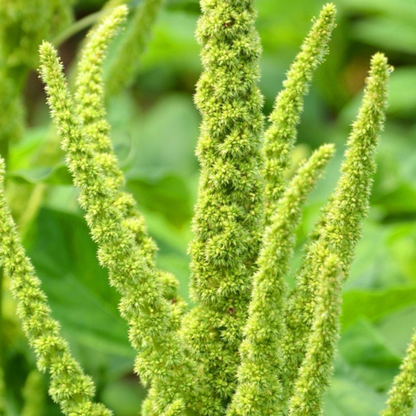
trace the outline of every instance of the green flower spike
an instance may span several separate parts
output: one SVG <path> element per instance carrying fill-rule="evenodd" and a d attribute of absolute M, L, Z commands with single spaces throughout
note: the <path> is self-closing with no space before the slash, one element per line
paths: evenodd
<path fill-rule="evenodd" d="M 347 278 L 353 255 L 354 248 L 361 235 L 361 224 L 368 211 L 372 179 L 375 169 L 374 157 L 379 135 L 384 124 L 387 93 L 387 86 L 390 70 L 385 56 L 378 53 L 373 56 L 362 105 L 357 119 L 353 125 L 344 162 L 341 168 L 342 175 L 328 205 L 324 209 L 311 238 L 311 242 L 306 252 L 303 265 L 299 273 L 295 289 L 291 296 L 286 316 L 286 332 L 283 342 L 282 350 L 285 358 L 283 381 L 285 388 L 285 398 L 290 396 L 291 388 L 297 377 L 297 373 L 304 356 L 315 309 L 319 270 L 321 266 L 330 253 L 334 253 L 340 260 L 343 280 Z"/>
<path fill-rule="evenodd" d="M 270 217 L 274 211 L 274 206 L 282 195 L 285 187 L 284 173 L 290 164 L 290 155 L 296 140 L 296 128 L 300 120 L 300 115 L 303 108 L 303 96 L 307 94 L 314 71 L 322 61 L 328 50 L 328 45 L 331 34 L 335 26 L 335 18 L 336 10 L 334 5 L 330 3 L 324 7 L 305 40 L 298 55 L 291 67 L 283 84 L 284 88 L 277 96 L 274 109 L 269 118 L 271 123 L 265 134 L 264 149 L 266 158 L 265 163 L 264 176 L 266 180 L 266 223 L 270 222 Z"/>
<path fill-rule="evenodd" d="M 86 217 L 94 240 L 99 246 L 98 256 L 101 264 L 109 269 L 110 282 L 122 295 L 119 311 L 129 324 L 129 335 L 132 345 L 138 352 L 135 368 L 145 383 L 152 382 L 152 387 L 160 393 L 153 405 L 157 415 L 182 415 L 194 384 L 190 379 L 193 373 L 191 366 L 185 359 L 180 341 L 175 331 L 176 319 L 171 310 L 171 304 L 164 298 L 159 276 L 148 264 L 147 259 L 142 256 L 135 241 L 135 235 L 127 225 L 122 213 L 118 206 L 118 193 L 111 184 L 113 176 L 108 177 L 104 172 L 100 153 L 96 154 L 96 147 L 84 133 L 83 128 L 73 111 L 74 106 L 62 71 L 62 66 L 52 46 L 46 42 L 40 47 L 41 59 L 41 74 L 45 84 L 52 117 L 60 135 L 63 139 L 62 145 L 67 154 L 67 162 L 75 183 L 81 190 L 80 202 L 87 212 Z M 111 24 L 114 14 L 104 20 L 103 25 Z"/>
<path fill-rule="evenodd" d="M 312 190 L 322 170 L 333 155 L 334 151 L 334 145 L 324 145 L 313 154 L 309 161 L 299 168 L 299 172 L 291 182 L 278 204 L 270 225 L 266 230 L 263 244 L 258 261 L 259 269 L 254 276 L 253 294 L 249 309 L 249 317 L 244 331 L 245 337 L 240 350 L 242 360 L 238 374 L 239 383 L 227 415 L 232 416 L 242 415 L 251 416 L 267 414 L 281 415 L 284 408 L 281 401 L 281 386 L 278 370 L 281 366 L 281 357 L 279 345 L 283 331 L 282 325 L 283 319 L 283 303 L 285 299 L 286 285 L 284 279 L 289 270 L 289 261 L 292 256 L 295 243 L 295 231 L 301 219 L 301 208 L 307 196 Z"/>
<path fill-rule="evenodd" d="M 406 355 L 400 367 L 400 371 L 394 380 L 388 395 L 387 408 L 381 412 L 381 416 L 410 416 L 414 407 L 416 388 L 416 332 L 412 338 L 406 352 Z"/>
<path fill-rule="evenodd" d="M 329 384 L 333 369 L 333 363 L 337 341 L 339 337 L 339 318 L 341 310 L 341 271 L 339 259 L 334 255 L 330 254 L 325 260 L 321 272 L 316 302 L 316 307 L 310 336 L 307 345 L 305 358 L 299 371 L 299 375 L 294 388 L 294 393 L 290 400 L 288 416 L 321 416 L 323 412 L 323 396 Z"/>
<path fill-rule="evenodd" d="M 90 141 L 90 145 L 97 163 L 106 177 L 107 186 L 117 193 L 116 204 L 122 213 L 126 225 L 135 236 L 141 255 L 145 257 L 148 262 L 149 267 L 155 267 L 155 258 L 156 246 L 152 239 L 148 236 L 144 218 L 138 210 L 134 198 L 128 193 L 124 191 L 125 180 L 113 149 L 110 137 L 110 127 L 106 119 L 106 110 L 104 104 L 104 86 L 102 78 L 102 67 L 109 44 L 127 15 L 127 9 L 124 5 L 114 11 L 111 18 L 88 34 L 88 41 L 84 46 L 82 55 L 77 70 L 76 85 L 77 91 L 75 97 L 77 105 L 76 112 L 85 133 Z M 186 306 L 176 293 L 178 282 L 171 274 L 159 271 L 160 276 L 167 299 L 174 300 L 172 308 L 177 316 L 177 326 Z"/>
<path fill-rule="evenodd" d="M 201 4 L 202 14 L 198 24 L 197 37 L 202 46 L 202 60 L 204 71 L 198 83 L 195 102 L 202 115 L 201 133 L 197 148 L 197 154 L 201 167 L 201 178 L 193 225 L 194 239 L 190 244 L 191 264 L 191 296 L 197 305 L 185 319 L 183 334 L 190 353 L 200 365 L 197 377 L 201 382 L 204 395 L 196 406 L 202 415 L 216 415 L 223 414 L 236 386 L 236 374 L 239 363 L 238 349 L 242 338 L 242 329 L 246 320 L 251 290 L 251 277 L 254 272 L 261 239 L 263 216 L 263 184 L 260 171 L 262 166 L 261 143 L 263 120 L 261 109 L 263 100 L 256 84 L 259 77 L 258 62 L 261 50 L 260 41 L 254 25 L 255 13 L 252 0 L 202 0 Z"/>
<path fill-rule="evenodd" d="M 156 270 L 155 260 L 156 246 L 153 240 L 148 236 L 144 218 L 138 210 L 136 202 L 131 194 L 124 191 L 125 180 L 122 172 L 118 165 L 116 156 L 112 147 L 110 136 L 110 127 L 105 117 L 106 113 L 104 102 L 104 86 L 102 78 L 102 66 L 109 43 L 116 33 L 117 29 L 127 14 L 127 7 L 119 7 L 113 14 L 113 18 L 108 20 L 109 24 L 101 24 L 88 35 L 88 41 L 85 45 L 78 67 L 76 82 L 77 91 L 75 98 L 77 105 L 77 115 L 83 127 L 83 131 L 89 139 L 93 155 L 105 178 L 108 187 L 116 193 L 115 204 L 120 211 L 125 225 L 135 236 L 135 242 L 139 250 L 140 256 L 146 259 L 148 267 Z M 180 322 L 186 308 L 186 303 L 179 296 L 177 292 L 178 282 L 172 274 L 158 270 L 159 277 L 164 297 L 169 300 L 175 328 L 179 328 Z M 153 396 L 153 392 L 148 397 Z"/>
<path fill-rule="evenodd" d="M 60 405 L 62 412 L 69 416 L 109 416 L 113 414 L 102 405 L 91 401 L 95 390 L 91 378 L 84 374 L 79 364 L 71 355 L 68 344 L 60 334 L 58 322 L 52 318 L 45 294 L 40 288 L 40 280 L 35 276 L 33 267 L 26 256 L 5 200 L 4 189 L 4 180 L 5 170 L 4 161 L 0 159 L 0 253 L 5 274 L 9 277 L 12 296 L 17 300 L 18 307 L 17 311 L 22 323 L 23 330 L 31 346 L 36 352 L 38 369 L 43 372 L 49 370 L 51 381 L 49 392 L 53 400 Z"/>

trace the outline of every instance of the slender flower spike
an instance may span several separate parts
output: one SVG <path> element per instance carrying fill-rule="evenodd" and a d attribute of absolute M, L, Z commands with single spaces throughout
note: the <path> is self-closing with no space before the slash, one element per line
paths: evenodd
<path fill-rule="evenodd" d="M 4 180 L 5 170 L 4 161 L 0 159 L 0 255 L 5 274 L 9 276 L 11 293 L 18 303 L 18 314 L 22 322 L 23 330 L 31 346 L 35 351 L 39 370 L 44 372 L 48 369 L 51 379 L 51 384 L 49 392 L 53 400 L 60 405 L 62 412 L 69 416 L 110 416 L 112 413 L 102 405 L 91 401 L 95 390 L 91 378 L 84 374 L 79 364 L 71 355 L 68 344 L 60 334 L 58 322 L 52 318 L 46 296 L 40 287 L 40 280 L 35 276 L 33 267 L 26 256 L 5 200 L 4 191 Z"/>
<path fill-rule="evenodd" d="M 147 235 L 143 217 L 138 211 L 134 200 L 131 195 L 123 191 L 125 181 L 112 146 L 110 135 L 110 127 L 105 117 L 106 113 L 104 102 L 104 87 L 102 79 L 102 67 L 108 46 L 120 25 L 124 21 L 127 14 L 127 7 L 120 6 L 100 25 L 88 35 L 88 41 L 84 47 L 78 67 L 76 82 L 76 93 L 75 98 L 77 114 L 97 165 L 106 181 L 107 188 L 116 193 L 117 205 L 125 218 L 126 224 L 136 236 L 136 242 L 141 249 L 141 253 L 148 260 L 149 265 L 153 264 L 154 256 L 156 249 L 154 242 Z"/>
<path fill-rule="evenodd" d="M 388 395 L 387 408 L 381 412 L 381 416 L 410 416 L 415 405 L 416 383 L 416 334 L 415 332 L 406 351 L 406 355 L 400 367 L 400 371 L 394 380 Z"/>
<path fill-rule="evenodd" d="M 110 137 L 110 127 L 106 119 L 106 112 L 104 104 L 104 86 L 102 78 L 102 67 L 109 44 L 127 15 L 127 7 L 122 6 L 115 9 L 112 14 L 88 34 L 88 40 L 83 49 L 83 53 L 77 68 L 76 86 L 77 88 L 75 98 L 77 115 L 83 127 L 83 132 L 88 138 L 91 150 L 97 165 L 101 169 L 108 188 L 116 193 L 116 205 L 123 217 L 125 226 L 135 235 L 135 241 L 141 254 L 147 261 L 149 267 L 155 268 L 155 258 L 156 246 L 153 240 L 148 236 L 144 218 L 138 210 L 137 205 L 132 195 L 124 191 L 125 180 L 113 149 Z M 186 305 L 178 295 L 176 290 L 178 283 L 174 276 L 166 272 L 158 271 L 162 284 L 165 296 L 170 300 L 174 300 L 172 308 L 179 318 L 183 313 Z"/>
<path fill-rule="evenodd" d="M 146 259 L 147 266 L 156 271 L 159 276 L 163 295 L 169 301 L 175 327 L 179 328 L 181 318 L 186 308 L 185 302 L 179 297 L 177 292 L 178 282 L 173 275 L 156 269 L 155 261 L 156 243 L 148 236 L 144 218 L 137 208 L 137 204 L 132 195 L 124 191 L 125 180 L 122 172 L 118 165 L 117 158 L 113 149 L 110 137 L 110 127 L 106 119 L 104 84 L 102 78 L 103 64 L 109 44 L 126 16 L 127 8 L 122 6 L 115 9 L 113 13 L 100 25 L 89 33 L 78 67 L 76 82 L 77 91 L 75 97 L 75 101 L 77 105 L 77 114 L 83 129 L 84 134 L 88 137 L 91 151 L 98 167 L 101 171 L 108 188 L 114 191 L 115 204 L 122 216 L 124 225 L 135 237 L 135 241 L 140 256 Z"/>
<path fill-rule="evenodd" d="M 190 362 L 185 360 L 182 347 L 176 332 L 176 319 L 171 310 L 169 302 L 164 298 L 159 275 L 148 266 L 146 259 L 139 252 L 134 235 L 123 219 L 123 214 L 117 206 L 117 193 L 114 187 L 107 186 L 107 177 L 103 171 L 103 166 L 95 157 L 95 147 L 85 135 L 79 122 L 74 113 L 74 106 L 62 70 L 62 65 L 57 57 L 56 52 L 50 44 L 44 43 L 40 47 L 41 63 L 41 74 L 45 84 L 53 120 L 62 139 L 62 146 L 67 155 L 67 162 L 75 183 L 81 190 L 80 203 L 85 208 L 87 221 L 93 238 L 99 246 L 98 258 L 101 264 L 109 269 L 110 283 L 121 293 L 120 312 L 129 324 L 129 337 L 131 343 L 138 353 L 135 367 L 144 383 L 152 382 L 152 387 L 160 393 L 154 404 L 156 414 L 176 416 L 183 415 L 190 392 L 194 387 L 191 377 L 193 372 Z"/>
<path fill-rule="evenodd" d="M 298 370 L 303 358 L 314 314 L 315 302 L 320 268 L 328 255 L 333 252 L 340 260 L 343 280 L 347 278 L 353 255 L 354 248 L 361 235 L 361 224 L 368 211 L 372 179 L 375 169 L 374 157 L 379 135 L 384 124 L 387 95 L 387 83 L 389 78 L 390 68 L 384 55 L 378 53 L 373 56 L 362 105 L 357 119 L 353 125 L 344 162 L 341 168 L 342 174 L 335 191 L 318 222 L 318 228 L 314 231 L 300 271 L 295 289 L 291 296 L 286 316 L 286 331 L 282 349 L 285 359 L 283 380 L 286 398 L 290 396 L 291 388 L 297 377 Z"/>
<path fill-rule="evenodd" d="M 260 41 L 254 25 L 255 13 L 252 0 L 202 0 L 201 4 L 202 14 L 198 24 L 197 37 L 202 46 L 202 60 L 204 71 L 197 85 L 196 104 L 202 115 L 201 135 L 197 147 L 197 154 L 201 167 L 201 175 L 198 199 L 193 225 L 194 239 L 190 244 L 191 264 L 191 296 L 197 305 L 186 319 L 183 332 L 190 353 L 200 365 L 200 370 L 196 376 L 201 378 L 205 397 L 201 398 L 198 410 L 201 414 L 223 414 L 236 385 L 236 374 L 239 361 L 238 350 L 242 337 L 242 329 L 246 319 L 251 289 L 251 278 L 253 274 L 261 240 L 263 209 L 263 183 L 260 173 L 262 163 L 260 147 L 263 124 L 261 109 L 263 100 L 256 84 L 259 77 L 258 62 L 261 50 Z"/>
<path fill-rule="evenodd" d="M 285 299 L 286 286 L 284 279 L 289 270 L 289 261 L 292 256 L 295 243 L 295 231 L 301 219 L 301 208 L 307 196 L 312 190 L 322 170 L 334 153 L 334 145 L 324 145 L 314 153 L 307 163 L 300 168 L 298 173 L 291 182 L 278 204 L 270 226 L 266 230 L 263 244 L 258 261 L 259 269 L 254 276 L 254 285 L 252 298 L 249 309 L 249 315 L 244 333 L 245 337 L 240 350 L 242 362 L 239 368 L 237 389 L 226 416 L 235 416 L 240 415 L 253 416 L 267 414 L 278 415 L 282 414 L 284 407 L 281 401 L 281 387 L 278 370 L 281 366 L 281 357 L 279 345 L 283 332 L 283 306 Z"/>
<path fill-rule="evenodd" d="M 303 107 L 303 97 L 308 91 L 314 71 L 322 61 L 328 50 L 328 45 L 332 31 L 335 26 L 335 16 L 336 10 L 334 4 L 330 3 L 324 7 L 305 40 L 298 55 L 291 67 L 283 84 L 284 88 L 277 96 L 273 112 L 270 116 L 271 124 L 265 134 L 264 148 L 265 154 L 265 165 L 264 174 L 266 181 L 265 197 L 266 201 L 266 223 L 268 223 L 274 210 L 274 206 L 282 195 L 285 186 L 284 173 L 290 163 L 290 155 L 296 140 L 296 129 Z"/>
<path fill-rule="evenodd" d="M 313 324 L 307 346 L 305 358 L 299 371 L 299 375 L 294 388 L 294 392 L 289 405 L 288 416 L 321 416 L 323 412 L 323 395 L 329 384 L 330 377 L 332 373 L 336 344 L 339 337 L 339 318 L 341 310 L 341 273 L 340 262 L 337 256 L 331 254 L 326 258 L 321 271 Z"/>

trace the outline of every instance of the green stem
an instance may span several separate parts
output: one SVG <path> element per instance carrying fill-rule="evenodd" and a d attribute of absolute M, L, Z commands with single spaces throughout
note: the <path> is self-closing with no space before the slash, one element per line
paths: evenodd
<path fill-rule="evenodd" d="M 104 15 L 109 12 L 105 9 L 89 15 L 77 21 L 68 28 L 63 31 L 53 39 L 52 43 L 57 47 L 61 45 L 70 38 L 76 34 L 86 29 L 94 24 L 101 19 Z"/>

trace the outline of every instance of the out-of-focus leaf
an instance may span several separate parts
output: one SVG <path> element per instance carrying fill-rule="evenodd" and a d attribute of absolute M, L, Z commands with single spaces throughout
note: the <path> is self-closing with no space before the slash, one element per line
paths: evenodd
<path fill-rule="evenodd" d="M 402 287 L 390 288 L 386 290 L 376 291 L 353 290 L 346 292 L 343 296 L 343 311 L 341 319 L 342 325 L 344 330 L 350 327 L 363 318 L 365 318 L 371 321 L 375 321 L 381 318 L 405 307 L 414 304 L 416 299 L 416 286 L 410 287 Z"/>
<path fill-rule="evenodd" d="M 401 356 L 404 356 L 406 348 L 411 338 L 411 336 L 416 326 L 416 306 L 415 304 L 391 314 L 382 319 L 377 325 L 377 327 L 380 332 L 388 342 L 390 346 L 400 353 Z"/>
<path fill-rule="evenodd" d="M 113 134 L 117 142 L 117 135 L 130 135 L 132 142 L 132 150 L 131 162 L 126 168 L 126 173 L 129 178 L 157 177 L 170 172 L 181 172 L 183 176 L 197 171 L 197 163 L 194 152 L 198 135 L 199 116 L 191 101 L 183 95 L 172 95 L 164 98 L 143 115 L 130 114 L 127 118 L 123 112 L 124 104 L 120 110 L 117 106 L 118 100 L 114 100 L 110 108 L 110 117 L 114 121 Z"/>
<path fill-rule="evenodd" d="M 361 381 L 372 387 L 377 391 L 386 391 L 389 387 L 394 376 L 396 374 L 401 361 L 400 354 L 392 348 L 384 337 L 375 326 L 366 320 L 360 320 L 351 328 L 344 332 L 339 344 L 339 354 L 348 365 L 351 373 Z"/>
<path fill-rule="evenodd" d="M 416 32 L 414 28 L 414 22 L 411 22 L 400 19 L 395 19 L 385 16 L 373 16 L 356 23 L 352 31 L 351 32 L 356 39 L 381 48 L 386 49 L 413 54 L 416 52 Z"/>
<path fill-rule="evenodd" d="M 166 62 L 169 61 L 170 69 L 181 69 L 187 72 L 199 71 L 201 67 L 199 59 L 199 46 L 196 41 L 194 34 L 198 15 L 194 13 L 185 13 L 182 11 L 173 10 L 171 11 L 162 11 L 159 17 L 146 53 L 143 57 L 142 64 L 142 72 L 146 72 L 151 67 L 155 65 L 166 67 Z"/>
<path fill-rule="evenodd" d="M 128 180 L 127 185 L 127 190 L 133 194 L 140 206 L 144 206 L 149 211 L 154 211 L 162 213 L 170 223 L 178 227 L 182 227 L 186 223 L 190 221 L 193 212 L 191 202 L 191 198 L 189 189 L 185 180 L 177 175 L 172 174 L 168 174 L 156 179 L 142 179 L 138 178 Z"/>
<path fill-rule="evenodd" d="M 25 169 L 31 166 L 31 160 L 38 151 L 40 147 L 49 133 L 49 127 L 41 126 L 43 127 L 29 129 L 25 132 L 24 136 L 20 141 L 11 144 L 7 169 L 12 170 Z"/>
<path fill-rule="evenodd" d="M 72 179 L 70 174 L 67 169 L 66 165 L 64 163 L 60 163 L 52 167 L 44 167 L 32 168 L 16 170 L 8 172 L 8 176 L 19 182 L 24 183 L 29 183 L 33 184 L 38 183 L 43 183 L 53 185 L 72 185 Z"/>
<path fill-rule="evenodd" d="M 387 110 L 390 114 L 398 116 L 411 117 L 416 113 L 416 96 L 409 91 L 409 85 L 416 85 L 416 66 L 411 66 L 409 67 L 403 67 L 399 68 L 392 73 L 389 88 L 389 105 Z M 416 54 L 416 32 L 415 34 L 415 46 L 414 51 Z M 404 34 L 400 34 L 400 36 L 405 36 Z M 416 31 L 413 26 L 414 33 Z"/>
<path fill-rule="evenodd" d="M 384 396 L 376 392 L 367 385 L 353 378 L 349 378 L 344 376 L 335 376 L 332 380 L 330 389 L 326 397 L 324 414 L 332 416 L 361 416 L 377 416 L 384 405 Z"/>
<path fill-rule="evenodd" d="M 37 225 L 39 230 L 30 247 L 29 254 L 42 281 L 42 286 L 47 294 L 54 315 L 61 323 L 65 334 L 72 342 L 84 347 L 90 348 L 103 354 L 114 354 L 130 357 L 135 356 L 127 338 L 127 329 L 117 310 L 118 297 L 113 288 L 109 287 L 105 270 L 100 267 L 96 258 L 96 248 L 91 240 L 86 226 L 83 220 L 77 216 L 47 209 L 43 209 L 40 214 Z"/>
<path fill-rule="evenodd" d="M 386 209 L 389 214 L 394 215 L 400 214 L 404 215 L 408 213 L 416 213 L 416 186 L 412 183 L 403 181 L 390 191 L 383 194 L 383 196 L 377 199 L 377 203 L 381 205 Z"/>
<path fill-rule="evenodd" d="M 349 11 L 362 12 L 369 12 L 373 13 L 376 12 L 398 17 L 402 18 L 406 18 L 410 21 L 416 19 L 416 3 L 408 0 L 364 0 L 366 1 L 358 0 L 339 0 L 339 2 L 343 8 Z"/>
<path fill-rule="evenodd" d="M 142 402 L 145 398 L 146 392 L 144 388 L 140 386 L 139 382 L 137 377 L 131 377 L 131 379 L 126 378 L 109 383 L 104 389 L 102 393 L 102 400 L 110 409 L 117 409 L 117 415 L 122 416 L 130 416 L 138 413 Z"/>

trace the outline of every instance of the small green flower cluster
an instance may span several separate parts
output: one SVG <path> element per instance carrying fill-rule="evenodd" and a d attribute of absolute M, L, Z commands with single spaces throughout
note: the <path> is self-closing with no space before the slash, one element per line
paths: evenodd
<path fill-rule="evenodd" d="M 90 33 L 79 62 L 74 95 L 69 91 L 61 63 L 53 46 L 45 41 L 40 48 L 40 74 L 45 84 L 50 109 L 74 183 L 81 190 L 80 199 L 92 237 L 98 246 L 98 260 L 108 269 L 110 282 L 121 294 L 119 310 L 129 327 L 129 339 L 137 354 L 135 369 L 150 391 L 141 411 L 145 416 L 222 415 L 264 416 L 268 415 L 317 416 L 323 414 L 323 396 L 329 384 L 338 337 L 342 286 L 346 279 L 361 232 L 361 224 L 367 213 L 374 169 L 374 154 L 383 125 L 390 68 L 382 53 L 373 56 L 361 109 L 351 131 L 340 180 L 310 237 L 294 288 L 290 290 L 286 281 L 295 245 L 295 232 L 302 215 L 302 207 L 334 152 L 333 145 L 324 145 L 299 167 L 290 182 L 285 179 L 303 104 L 315 68 L 323 61 L 335 22 L 335 6 L 327 4 L 315 22 L 287 76 L 283 91 L 278 95 L 267 132 L 263 132 L 262 97 L 257 86 L 259 74 L 260 41 L 254 25 L 256 15 L 252 0 L 201 0 L 202 16 L 198 24 L 197 37 L 202 46 L 203 73 L 197 87 L 196 104 L 202 115 L 201 133 L 197 153 L 201 168 L 199 192 L 193 225 L 194 238 L 190 245 L 191 265 L 191 296 L 196 305 L 189 311 L 176 293 L 177 281 L 173 276 L 158 269 L 155 262 L 156 247 L 132 196 L 124 191 L 125 181 L 112 148 L 104 103 L 105 94 L 102 65 L 109 44 L 127 15 L 127 7 L 119 6 Z M 45 294 L 23 249 L 6 203 L 3 186 L 0 191 L 0 252 L 5 273 L 9 276 L 24 330 L 37 356 L 39 369 L 51 374 L 50 394 L 66 415 L 111 415 L 103 405 L 92 402 L 94 385 L 72 356 L 55 320 L 51 317 Z M 395 379 L 384 416 L 409 416 L 412 409 L 416 382 L 416 337 L 413 337 L 399 375 Z M 138 18 L 145 25 L 153 20 L 161 1 L 149 0 Z M 5 167 L 2 162 L 0 176 L 3 184 Z M 126 73 L 114 85 L 125 83 Z"/>

